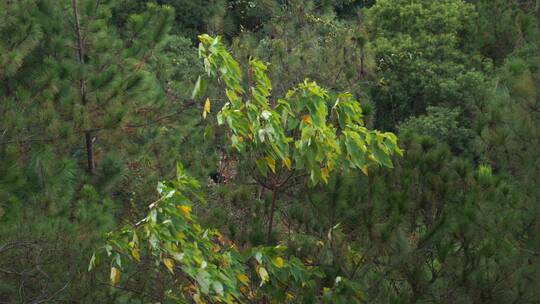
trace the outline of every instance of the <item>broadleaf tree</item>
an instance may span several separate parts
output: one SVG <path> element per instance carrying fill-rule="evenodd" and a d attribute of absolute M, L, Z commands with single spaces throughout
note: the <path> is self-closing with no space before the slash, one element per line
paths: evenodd
<path fill-rule="evenodd" d="M 249 162 L 254 166 L 253 177 L 261 186 L 273 192 L 272 204 L 269 217 L 267 239 L 271 237 L 277 198 L 282 190 L 287 188 L 295 180 L 307 175 L 310 184 L 327 183 L 331 172 L 352 169 L 360 169 L 367 175 L 370 166 L 379 165 L 392 168 L 392 154 L 403 154 L 398 145 L 396 137 L 393 133 L 367 129 L 364 125 L 361 106 L 350 93 L 333 93 L 306 79 L 281 97 L 272 96 L 272 85 L 266 73 L 268 65 L 256 59 L 250 59 L 246 80 L 239 64 L 228 51 L 220 38 L 207 35 L 200 35 L 199 53 L 204 62 L 207 77 L 217 77 L 224 87 L 226 101 L 217 114 L 218 125 L 226 125 L 231 145 L 240 155 L 242 162 Z M 194 96 L 200 95 L 200 86 L 195 86 Z"/>

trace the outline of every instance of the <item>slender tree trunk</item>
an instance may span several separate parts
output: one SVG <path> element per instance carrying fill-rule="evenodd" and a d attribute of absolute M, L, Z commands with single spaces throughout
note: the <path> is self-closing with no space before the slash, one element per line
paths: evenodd
<path fill-rule="evenodd" d="M 364 48 L 361 48 L 360 66 L 360 73 L 361 79 L 365 79 L 366 75 L 367 77 L 367 72 L 365 70 L 365 55 Z"/>
<path fill-rule="evenodd" d="M 92 136 L 91 132 L 87 131 L 86 133 L 85 131 L 86 150 L 87 154 L 87 168 L 89 173 L 93 175 L 95 170 L 95 166 L 94 151 Z"/>
<path fill-rule="evenodd" d="M 273 220 L 276 207 L 276 202 L 278 194 L 278 190 L 274 188 L 273 192 L 272 203 L 270 213 L 269 221 L 268 225 L 267 238 L 267 242 L 270 242 L 272 234 L 273 226 Z"/>
<path fill-rule="evenodd" d="M 75 21 L 75 32 L 77 39 L 77 55 L 79 63 L 81 66 L 85 64 L 85 49 L 83 39 L 81 32 L 80 23 L 77 6 L 77 0 L 72 0 L 72 4 L 74 17 Z M 91 131 L 85 131 L 86 150 L 87 156 L 87 169 L 89 174 L 93 175 L 95 171 L 94 149 L 92 135 Z M 85 81 L 84 76 L 81 76 L 79 86 L 81 101 L 84 107 L 87 103 Z"/>
<path fill-rule="evenodd" d="M 540 0 L 537 0 L 536 3 L 535 9 L 536 11 L 536 16 L 539 22 L 540 20 Z"/>

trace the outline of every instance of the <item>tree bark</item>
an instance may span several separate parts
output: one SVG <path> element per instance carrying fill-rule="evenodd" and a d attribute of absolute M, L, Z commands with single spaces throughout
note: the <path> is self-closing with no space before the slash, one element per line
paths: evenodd
<path fill-rule="evenodd" d="M 279 190 L 275 189 L 273 191 L 272 203 L 270 213 L 269 221 L 268 225 L 267 238 L 267 242 L 270 242 L 272 234 L 273 226 L 273 219 L 276 207 L 277 193 L 277 191 Z"/>
<path fill-rule="evenodd" d="M 81 32 L 79 16 L 77 6 L 77 0 L 72 0 L 72 4 L 74 17 L 75 21 L 75 32 L 77 39 L 77 55 L 80 66 L 85 64 L 85 49 L 83 39 Z M 92 135 L 92 131 L 85 131 L 86 150 L 87 156 L 87 169 L 89 174 L 93 175 L 95 172 L 95 168 L 94 149 Z M 82 105 L 86 106 L 87 102 L 86 93 L 85 81 L 84 76 L 81 76 L 80 81 L 79 88 Z"/>

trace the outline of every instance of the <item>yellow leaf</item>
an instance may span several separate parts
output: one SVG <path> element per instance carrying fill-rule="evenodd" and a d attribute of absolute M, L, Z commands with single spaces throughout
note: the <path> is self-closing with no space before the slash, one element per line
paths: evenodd
<path fill-rule="evenodd" d="M 197 293 L 193 295 L 193 300 L 194 300 L 196 304 L 204 304 L 206 303 L 201 297 L 199 293 Z"/>
<path fill-rule="evenodd" d="M 288 157 L 286 157 L 286 158 L 282 160 L 282 166 L 288 167 L 286 168 L 290 170 L 291 168 L 291 159 Z"/>
<path fill-rule="evenodd" d="M 269 281 L 269 276 L 267 270 L 263 267 L 258 267 L 257 271 L 261 279 L 262 280 L 261 285 L 265 282 Z"/>
<path fill-rule="evenodd" d="M 365 166 L 361 167 L 362 172 L 366 175 L 368 175 L 368 167 L 367 165 L 363 165 Z"/>
<path fill-rule="evenodd" d="M 121 273 L 119 269 L 115 267 L 111 267 L 110 277 L 111 283 L 114 286 L 120 281 Z"/>
<path fill-rule="evenodd" d="M 141 260 L 140 253 L 139 249 L 135 248 L 131 250 L 131 253 L 134 259 L 138 262 L 142 261 Z"/>
<path fill-rule="evenodd" d="M 211 103 L 209 98 L 207 98 L 204 105 L 203 109 L 203 113 L 202 115 L 204 119 L 206 118 L 208 113 L 210 113 L 211 109 Z"/>
<path fill-rule="evenodd" d="M 181 231 L 176 234 L 176 235 L 179 240 L 184 240 L 186 237 L 185 233 Z"/>
<path fill-rule="evenodd" d="M 279 257 L 277 257 L 274 259 L 274 263 L 278 268 L 282 268 L 284 266 L 284 262 L 283 258 Z"/>
<path fill-rule="evenodd" d="M 323 179 L 324 183 L 328 183 L 329 171 L 331 170 L 327 167 L 325 167 L 321 169 L 321 178 Z"/>
<path fill-rule="evenodd" d="M 192 207 L 187 205 L 178 205 L 177 207 L 181 212 L 183 215 L 189 218 L 192 210 Z"/>
<path fill-rule="evenodd" d="M 248 276 L 242 273 L 238 273 L 236 276 L 237 278 L 242 284 L 247 285 L 249 282 L 250 281 Z"/>
<path fill-rule="evenodd" d="M 293 300 L 294 299 L 294 295 L 291 293 L 287 293 L 286 295 L 286 299 L 289 301 Z"/>
<path fill-rule="evenodd" d="M 308 115 L 304 115 L 302 118 L 303 122 L 306 124 L 311 125 L 312 123 L 311 117 Z"/>
<path fill-rule="evenodd" d="M 326 166 L 330 172 L 334 167 L 334 165 L 333 160 L 332 162 L 331 160 L 327 162 Z"/>
<path fill-rule="evenodd" d="M 171 273 L 174 273 L 174 262 L 173 260 L 169 258 L 165 258 L 164 260 L 163 258 L 163 262 L 164 264 Z"/>
<path fill-rule="evenodd" d="M 266 157 L 265 158 L 265 159 L 269 167 L 272 171 L 274 174 L 275 172 L 275 161 L 272 157 L 268 156 Z"/>

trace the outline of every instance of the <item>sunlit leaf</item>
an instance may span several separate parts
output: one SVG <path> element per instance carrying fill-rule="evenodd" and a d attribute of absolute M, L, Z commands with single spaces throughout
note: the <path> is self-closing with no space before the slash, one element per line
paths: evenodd
<path fill-rule="evenodd" d="M 283 164 L 286 168 L 287 166 L 287 169 L 291 170 L 292 165 L 291 160 L 289 157 L 286 157 L 286 158 L 282 160 L 282 166 Z"/>
<path fill-rule="evenodd" d="M 369 166 L 365 165 L 361 167 L 361 171 L 366 175 L 368 175 L 368 167 Z"/>
<path fill-rule="evenodd" d="M 202 113 L 203 119 L 206 119 L 207 115 L 210 113 L 211 109 L 211 103 L 209 98 L 206 98 L 203 109 L 203 115 Z"/>
<path fill-rule="evenodd" d="M 236 275 L 237 278 L 242 284 L 247 285 L 249 282 L 250 281 L 248 276 L 242 273 L 240 273 Z"/>
<path fill-rule="evenodd" d="M 262 254 L 259 252 L 258 251 L 255 255 L 255 258 L 260 265 L 262 262 Z"/>
<path fill-rule="evenodd" d="M 222 296 L 224 295 L 224 291 L 222 283 L 219 282 L 219 281 L 215 281 L 212 283 L 212 287 L 215 292 L 219 295 Z"/>
<path fill-rule="evenodd" d="M 183 215 L 189 218 L 192 211 L 192 207 L 187 205 L 178 205 L 177 207 Z"/>
<path fill-rule="evenodd" d="M 120 280 L 121 274 L 121 272 L 119 269 L 115 267 L 111 267 L 110 276 L 111 283 L 114 287 Z"/>
<path fill-rule="evenodd" d="M 280 257 L 275 257 L 273 261 L 275 266 L 279 268 L 282 268 L 284 265 L 284 259 Z"/>
<path fill-rule="evenodd" d="M 172 273 L 174 273 L 174 261 L 172 259 L 168 258 L 164 258 L 163 261 L 164 264 L 168 270 Z"/>
<path fill-rule="evenodd" d="M 138 262 L 142 261 L 141 260 L 140 253 L 139 249 L 135 248 L 134 247 L 131 251 L 131 253 L 134 259 Z"/>
<path fill-rule="evenodd" d="M 205 86 L 205 82 L 203 78 L 200 76 L 199 76 L 195 84 L 194 88 L 192 92 L 191 98 L 194 99 L 200 96 L 203 91 Z"/>
<path fill-rule="evenodd" d="M 262 281 L 261 280 L 261 285 L 269 281 L 269 275 L 267 271 L 264 267 L 258 267 L 257 270 L 258 274 Z"/>
<path fill-rule="evenodd" d="M 321 169 L 321 178 L 323 179 L 324 183 L 328 183 L 329 173 L 330 171 L 328 167 L 325 167 Z"/>
<path fill-rule="evenodd" d="M 89 271 L 90 271 L 95 267 L 96 257 L 95 253 L 93 253 L 91 259 L 89 263 L 88 270 Z"/>
<path fill-rule="evenodd" d="M 265 156 L 266 163 L 267 161 L 268 166 L 274 174 L 276 172 L 275 169 L 275 161 L 272 157 L 268 156 L 266 158 Z"/>

